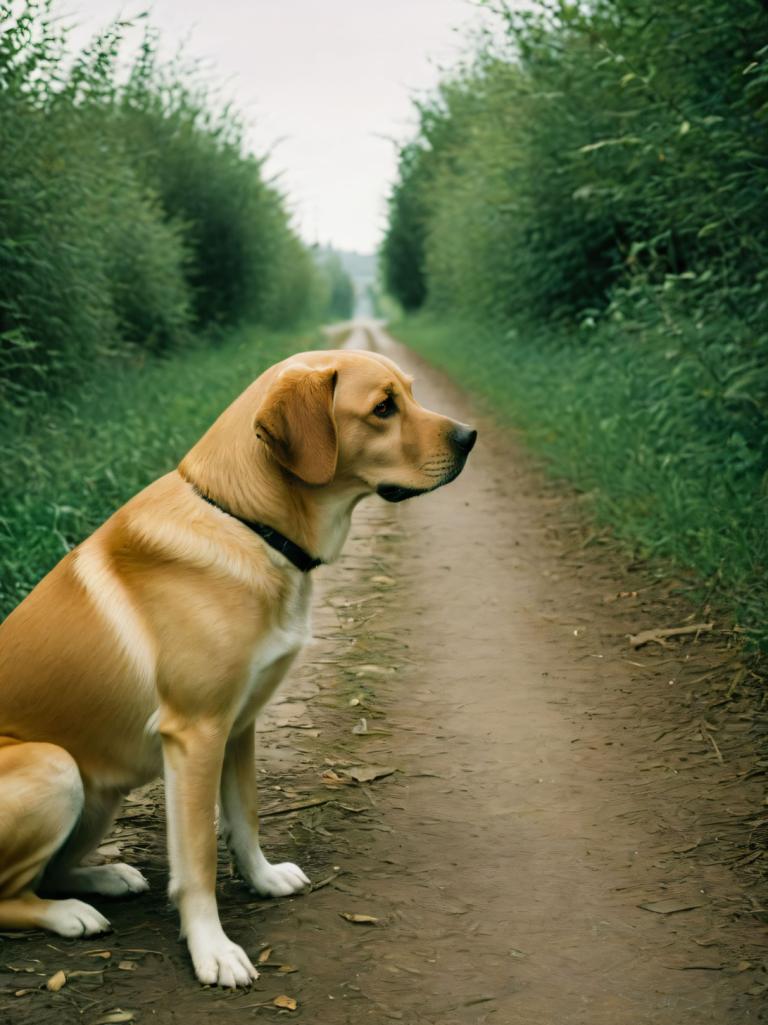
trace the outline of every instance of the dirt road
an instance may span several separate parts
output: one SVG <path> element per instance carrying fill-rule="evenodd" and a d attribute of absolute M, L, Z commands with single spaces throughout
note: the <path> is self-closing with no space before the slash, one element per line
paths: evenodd
<path fill-rule="evenodd" d="M 357 511 L 351 542 L 338 565 L 319 571 L 314 643 L 262 724 L 266 852 L 300 863 L 318 887 L 308 895 L 280 901 L 255 900 L 221 863 L 220 903 L 225 927 L 263 965 L 257 986 L 243 994 L 201 989 L 193 979 L 167 900 L 161 789 L 134 796 L 102 856 L 132 860 L 148 873 L 151 894 L 105 908 L 116 932 L 100 940 L 77 943 L 35 933 L 2 941 L 0 1020 L 14 1023 L 237 1022 L 285 1017 L 320 1025 L 400 1022 L 430 1025 L 690 1025 L 758 1022 L 767 987 L 758 889 L 730 863 L 752 864 L 742 831 L 761 806 L 735 687 L 723 675 L 734 662 L 727 638 L 690 638 L 631 651 L 625 635 L 686 613 L 667 592 L 586 540 L 573 524 L 572 505 L 532 471 L 511 438 L 481 419 L 479 442 L 460 480 L 437 493 L 395 507 L 373 499 Z M 378 330 L 360 327 L 347 344 L 380 347 L 417 376 L 416 396 L 426 404 L 477 424 L 467 397 Z M 40 987 L 60 968 L 69 976 L 57 994 Z M 715 699 L 729 685 L 727 716 Z"/>

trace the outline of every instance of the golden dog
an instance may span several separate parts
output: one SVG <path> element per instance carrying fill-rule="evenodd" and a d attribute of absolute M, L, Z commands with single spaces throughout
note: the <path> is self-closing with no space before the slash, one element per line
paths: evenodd
<path fill-rule="evenodd" d="M 148 885 L 139 871 L 125 864 L 81 865 L 110 827 L 125 792 L 165 774 L 171 897 L 177 905 L 197 978 L 204 984 L 248 985 L 257 973 L 244 951 L 227 938 L 220 923 L 215 896 L 217 799 L 223 829 L 243 878 L 257 893 L 278 896 L 300 891 L 309 881 L 296 864 L 269 864 L 259 846 L 253 722 L 309 636 L 310 569 L 339 557 L 356 503 L 371 493 L 395 502 L 439 487 L 459 475 L 477 432 L 416 404 L 408 376 L 381 354 L 346 351 L 319 351 L 299 354 L 267 370 L 219 418 L 174 470 L 139 493 L 65 557 L 0 626 L 0 928 L 42 927 L 64 936 L 89 936 L 108 929 L 109 923 L 96 909 L 77 899 L 49 899 L 62 894 L 88 893 L 115 896 L 142 892 Z"/>

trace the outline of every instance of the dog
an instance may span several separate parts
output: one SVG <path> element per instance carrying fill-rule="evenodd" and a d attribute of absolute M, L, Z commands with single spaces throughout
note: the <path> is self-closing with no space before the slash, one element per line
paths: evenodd
<path fill-rule="evenodd" d="M 92 936 L 110 928 L 106 917 L 73 894 L 124 896 L 148 889 L 140 871 L 125 864 L 82 865 L 110 828 L 125 793 L 164 774 L 171 898 L 177 907 L 197 980 L 206 985 L 248 986 L 258 975 L 246 953 L 223 933 L 216 902 L 216 812 L 242 878 L 259 895 L 283 896 L 301 891 L 310 882 L 298 865 L 269 863 L 259 846 L 254 721 L 310 635 L 311 570 L 339 558 L 357 502 L 373 493 L 395 503 L 440 487 L 459 475 L 477 436 L 472 428 L 421 407 L 413 397 L 411 379 L 383 354 L 340 350 L 299 353 L 265 371 L 221 415 L 176 468 L 136 495 L 59 562 L 0 626 L 0 929 L 39 927 L 63 936 Z"/>

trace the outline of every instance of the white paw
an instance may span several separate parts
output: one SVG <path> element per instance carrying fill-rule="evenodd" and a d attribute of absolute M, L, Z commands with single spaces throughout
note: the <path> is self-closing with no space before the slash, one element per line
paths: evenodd
<path fill-rule="evenodd" d="M 253 889 L 261 895 L 274 897 L 285 896 L 301 891 L 310 885 L 310 881 L 303 871 L 296 865 L 292 863 L 283 863 L 275 865 L 265 863 L 253 875 L 250 881 Z"/>
<path fill-rule="evenodd" d="M 83 866 L 69 870 L 67 873 L 53 880 L 55 891 L 94 894 L 111 897 L 121 897 L 144 892 L 149 889 L 149 885 L 142 873 L 133 867 L 123 863 L 95 866 Z"/>
<path fill-rule="evenodd" d="M 197 979 L 204 985 L 216 985 L 227 988 L 246 987 L 258 978 L 259 974 L 242 948 L 230 941 L 222 931 L 219 936 L 194 939 L 190 939 L 188 943 Z"/>
<path fill-rule="evenodd" d="M 79 937 L 96 935 L 110 930 L 111 926 L 108 920 L 95 909 L 89 905 L 76 899 L 54 900 L 44 915 L 42 923 L 49 930 L 65 937 Z"/>
<path fill-rule="evenodd" d="M 122 896 L 143 893 L 149 889 L 149 883 L 140 871 L 132 866 L 122 863 L 116 863 L 80 870 L 88 873 L 92 888 L 90 892 L 106 896 Z"/>

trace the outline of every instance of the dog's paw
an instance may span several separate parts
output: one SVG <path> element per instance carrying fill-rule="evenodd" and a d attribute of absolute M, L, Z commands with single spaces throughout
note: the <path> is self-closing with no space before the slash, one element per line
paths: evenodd
<path fill-rule="evenodd" d="M 255 892 L 261 895 L 274 897 L 285 896 L 302 891 L 310 885 L 310 881 L 304 872 L 296 865 L 292 863 L 283 863 L 275 865 L 265 863 L 257 872 L 253 873 L 250 883 Z"/>
<path fill-rule="evenodd" d="M 89 872 L 89 881 L 92 887 L 91 892 L 106 896 L 124 896 L 146 892 L 149 888 L 149 883 L 140 871 L 132 866 L 122 863 L 118 863 L 92 867 L 81 871 Z"/>
<path fill-rule="evenodd" d="M 216 936 L 207 936 L 188 943 L 197 980 L 204 985 L 216 985 L 227 988 L 246 987 L 259 978 L 259 974 L 242 948 L 230 941 L 223 932 Z"/>
<path fill-rule="evenodd" d="M 95 909 L 89 905 L 77 899 L 53 900 L 43 916 L 41 924 L 47 929 L 63 937 L 82 937 L 96 935 L 109 931 L 111 927 L 109 921 Z"/>
<path fill-rule="evenodd" d="M 83 866 L 69 870 L 66 874 L 53 881 L 54 888 L 58 891 L 93 894 L 110 897 L 120 897 L 139 894 L 148 890 L 150 886 L 142 873 L 133 867 L 122 863 L 94 866 Z"/>

